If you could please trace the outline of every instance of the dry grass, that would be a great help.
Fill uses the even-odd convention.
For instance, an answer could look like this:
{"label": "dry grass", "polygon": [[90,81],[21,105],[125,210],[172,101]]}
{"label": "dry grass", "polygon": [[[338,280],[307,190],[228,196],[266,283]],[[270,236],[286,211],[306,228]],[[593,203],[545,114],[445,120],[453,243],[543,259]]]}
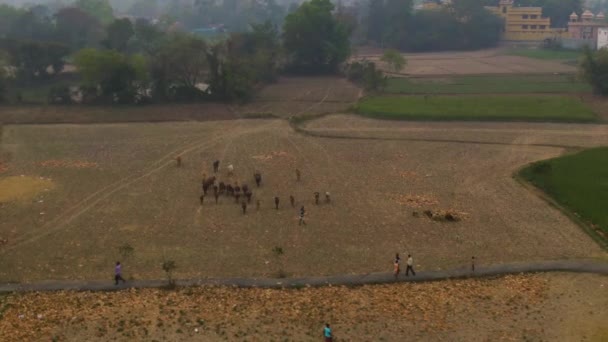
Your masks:
{"label": "dry grass", "polygon": [[309,288],[298,290],[280,290],[213,288],[188,288],[170,292],[161,290],[134,290],[111,293],[66,292],[13,295],[0,300],[0,310],[4,311],[0,324],[0,333],[6,342],[53,339],[57,341],[158,340],[173,341],[246,340],[281,341],[285,339],[303,341],[319,340],[322,325],[329,321],[338,340],[371,340],[390,341],[419,340],[486,341],[537,340],[568,341],[585,339],[600,342],[606,335],[605,321],[608,316],[607,278],[599,275],[552,275],[511,276],[490,280],[465,280],[420,284],[369,286],[351,289],[343,287]]}

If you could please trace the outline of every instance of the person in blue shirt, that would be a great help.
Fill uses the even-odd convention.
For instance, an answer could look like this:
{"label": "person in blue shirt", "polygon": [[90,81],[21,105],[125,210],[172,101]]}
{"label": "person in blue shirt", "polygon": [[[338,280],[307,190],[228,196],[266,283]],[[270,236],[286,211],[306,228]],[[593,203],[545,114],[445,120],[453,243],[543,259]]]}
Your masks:
{"label": "person in blue shirt", "polygon": [[323,333],[325,341],[326,342],[332,342],[333,340],[332,335],[332,331],[329,324],[326,324],[324,328],[324,332]]}

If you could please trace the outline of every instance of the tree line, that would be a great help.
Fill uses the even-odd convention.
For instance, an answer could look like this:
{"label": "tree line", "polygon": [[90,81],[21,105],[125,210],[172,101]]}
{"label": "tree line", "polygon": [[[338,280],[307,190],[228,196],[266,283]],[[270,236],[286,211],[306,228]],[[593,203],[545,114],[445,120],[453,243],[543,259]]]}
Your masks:
{"label": "tree line", "polygon": [[[52,16],[40,15],[35,7],[25,11],[3,6],[0,12],[11,12],[16,17],[13,24],[6,24],[0,28],[0,47],[6,54],[3,60],[7,67],[0,68],[6,74],[12,74],[16,82],[26,85],[59,76],[66,63],[74,65],[81,79],[81,86],[77,90],[84,103],[133,103],[204,100],[233,102],[249,100],[259,86],[276,80],[280,72],[315,73],[335,73],[350,54],[350,30],[336,18],[333,6],[329,0],[312,0],[304,3],[285,17],[282,28],[269,20],[260,24],[251,24],[247,30],[234,32],[213,41],[184,31],[171,29],[145,19],[112,19],[103,24],[100,18],[94,18],[85,7],[64,7]],[[75,97],[68,86],[51,89],[49,100],[55,103],[68,103]],[[2,82],[0,89],[6,89],[6,82]],[[27,30],[19,30],[20,25]]]}
{"label": "tree line", "polygon": [[409,51],[430,51],[476,49],[494,46],[499,42],[503,26],[502,19],[485,9],[483,1],[475,0],[455,0],[450,4],[434,10],[413,11],[413,0],[370,0],[366,25],[367,26],[366,39],[380,46]]}

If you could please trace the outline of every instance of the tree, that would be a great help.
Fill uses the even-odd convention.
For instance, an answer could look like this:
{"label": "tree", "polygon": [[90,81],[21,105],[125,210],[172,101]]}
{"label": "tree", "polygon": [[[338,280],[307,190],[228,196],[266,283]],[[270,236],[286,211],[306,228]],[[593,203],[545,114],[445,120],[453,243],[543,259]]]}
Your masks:
{"label": "tree", "polygon": [[130,40],[134,35],[134,29],[132,24],[129,19],[115,19],[110,25],[106,27],[106,37],[103,42],[103,44],[106,48],[115,50],[121,52],[125,52],[127,48],[128,44]]}
{"label": "tree", "polygon": [[580,68],[580,73],[585,80],[590,83],[594,90],[594,92],[603,96],[608,96],[608,49],[603,49],[593,52],[588,46],[584,51],[584,56],[581,61]]}
{"label": "tree", "polygon": [[6,38],[9,34],[15,23],[19,17],[23,14],[23,10],[4,4],[0,4],[0,38]]}
{"label": "tree", "polygon": [[353,82],[363,86],[366,91],[375,92],[382,91],[387,87],[388,80],[384,73],[376,67],[375,63],[367,60],[363,60],[361,61],[356,61],[348,65],[346,69],[346,74],[348,79]]}
{"label": "tree", "polygon": [[49,41],[53,40],[55,32],[53,23],[51,22],[51,18],[44,16],[39,16],[33,11],[29,10],[21,13],[12,23],[12,25],[7,35],[8,38],[19,40],[40,41]]}
{"label": "tree", "polygon": [[134,27],[134,38],[131,42],[130,46],[132,50],[145,53],[149,55],[153,54],[159,47],[162,43],[165,37],[165,33],[160,30],[156,25],[152,25],[148,20],[140,18],[136,20]]}
{"label": "tree", "polygon": [[154,94],[155,98],[162,100],[191,100],[202,95],[201,91],[196,86],[204,82],[208,72],[207,49],[207,44],[202,40],[187,34],[174,33],[166,37],[166,38],[152,54],[150,69]]}
{"label": "tree", "polygon": [[396,47],[403,45],[403,41],[407,38],[408,28],[408,23],[413,11],[413,0],[386,0],[385,11],[385,28],[382,39],[389,47]]}
{"label": "tree", "polygon": [[95,93],[100,101],[112,103],[136,103],[141,100],[143,89],[147,80],[147,74],[146,61],[141,55],[134,55],[130,56],[122,54],[116,51],[106,50],[85,49],[80,51],[75,55],[74,62],[84,81],[84,87],[91,90],[96,89]]}
{"label": "tree", "polygon": [[7,87],[6,78],[6,71],[4,63],[0,60],[0,103],[4,102],[6,98]]}
{"label": "tree", "polygon": [[108,0],[78,0],[75,2],[75,6],[90,14],[92,16],[97,18],[101,23],[105,25],[111,23],[114,17],[112,8]]}
{"label": "tree", "polygon": [[100,38],[102,29],[101,24],[97,19],[81,9],[76,7],[64,7],[55,14],[56,32],[56,39],[61,42],[69,46],[74,50],[78,50],[88,46],[92,46],[96,45]]}
{"label": "tree", "polygon": [[463,49],[475,49],[483,47],[488,47],[494,45],[499,41],[501,34],[504,25],[502,19],[488,11],[478,0],[454,0],[451,5],[451,9],[454,16],[460,27],[460,44]]}
{"label": "tree", "polygon": [[29,82],[36,78],[40,78],[48,76],[49,67],[53,69],[54,74],[61,72],[64,65],[64,59],[69,53],[69,48],[65,45],[54,43],[48,43],[33,41],[8,41],[7,47],[10,57],[11,65],[17,69],[17,74],[22,81]]}
{"label": "tree", "polygon": [[398,50],[390,49],[385,51],[381,59],[381,61],[386,63],[392,70],[393,72],[398,73],[403,69],[406,64],[406,61],[402,54]]}
{"label": "tree", "polygon": [[283,37],[284,47],[287,52],[290,65],[293,71],[310,73],[319,72],[335,72],[341,63],[345,61],[350,54],[350,48],[349,33],[345,27],[335,19],[332,13],[334,7],[329,0],[311,0],[301,4],[297,10],[286,17],[283,29]]}
{"label": "tree", "polygon": [[381,43],[384,35],[384,27],[385,22],[384,9],[384,0],[370,0],[369,5],[367,20],[367,39],[374,42]]}

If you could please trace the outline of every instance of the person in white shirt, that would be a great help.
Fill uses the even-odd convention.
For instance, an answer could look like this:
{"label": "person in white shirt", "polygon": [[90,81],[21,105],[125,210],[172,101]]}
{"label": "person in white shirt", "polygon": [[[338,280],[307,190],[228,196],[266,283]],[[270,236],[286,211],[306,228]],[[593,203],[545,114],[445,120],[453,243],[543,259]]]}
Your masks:
{"label": "person in white shirt", "polygon": [[411,255],[408,255],[406,271],[406,276],[409,276],[409,272],[411,271],[414,277],[416,274],[413,268],[413,259]]}

